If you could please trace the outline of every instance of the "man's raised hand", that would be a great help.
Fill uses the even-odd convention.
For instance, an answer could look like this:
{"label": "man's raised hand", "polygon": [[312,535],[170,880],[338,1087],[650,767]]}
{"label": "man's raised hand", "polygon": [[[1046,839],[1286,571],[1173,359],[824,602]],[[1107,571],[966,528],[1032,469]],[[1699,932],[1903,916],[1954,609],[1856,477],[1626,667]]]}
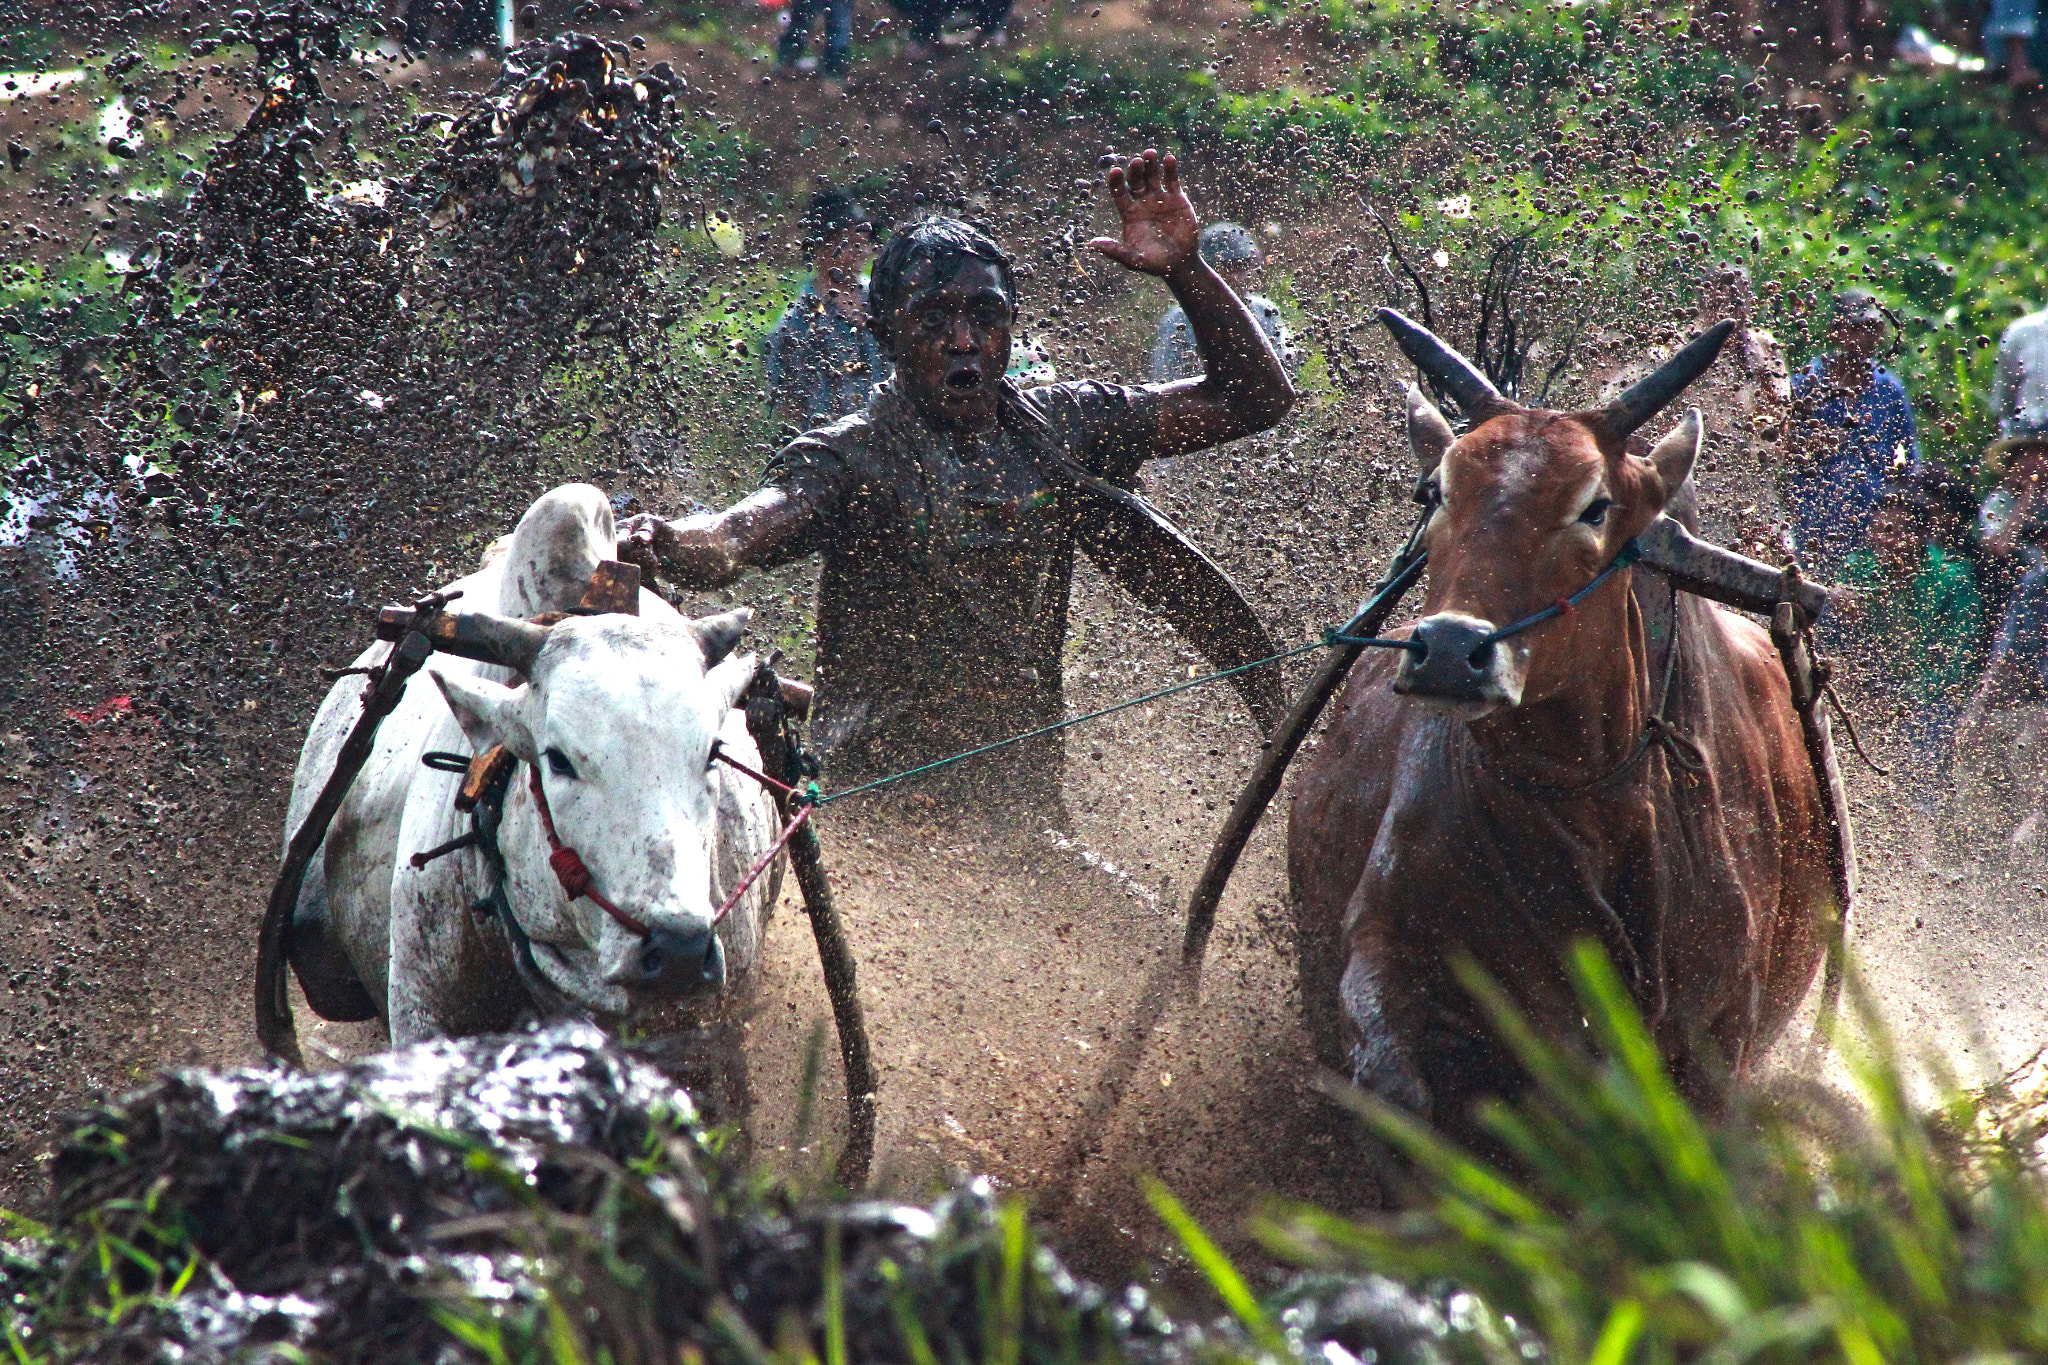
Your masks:
{"label": "man's raised hand", "polygon": [[1121,222],[1121,238],[1099,237],[1088,244],[1126,268],[1162,277],[1197,258],[1199,223],[1192,205],[1182,188],[1175,156],[1148,149],[1125,165],[1110,167],[1105,178]]}

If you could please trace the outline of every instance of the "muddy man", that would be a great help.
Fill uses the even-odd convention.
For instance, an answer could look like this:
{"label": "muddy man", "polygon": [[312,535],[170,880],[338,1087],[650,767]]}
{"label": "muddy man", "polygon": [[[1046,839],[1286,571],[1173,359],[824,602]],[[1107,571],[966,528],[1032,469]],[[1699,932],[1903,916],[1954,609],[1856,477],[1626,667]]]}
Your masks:
{"label": "muddy man", "polygon": [[[1018,306],[1012,260],[992,238],[968,223],[936,216],[899,228],[872,267],[869,326],[894,359],[894,377],[872,389],[865,409],[796,438],[772,460],[759,491],[724,511],[668,521],[642,515],[625,524],[619,553],[700,590],[732,583],[747,571],[822,553],[813,738],[839,787],[1061,719],[1062,660],[1076,547],[1224,669],[1278,652],[1231,582],[1197,547],[1128,489],[1142,463],[1214,446],[1273,426],[1295,401],[1289,377],[1245,304],[1197,252],[1199,223],[1172,156],[1149,150],[1106,175],[1122,231],[1089,244],[1127,269],[1162,278],[1188,316],[1206,372],[1197,378],[1146,386],[1077,381],[1020,389],[1006,376]],[[1057,744],[1036,742],[1036,761],[1001,770],[1006,797],[1057,791]],[[1268,666],[1233,677],[1263,733],[1282,708],[1277,668]]]}

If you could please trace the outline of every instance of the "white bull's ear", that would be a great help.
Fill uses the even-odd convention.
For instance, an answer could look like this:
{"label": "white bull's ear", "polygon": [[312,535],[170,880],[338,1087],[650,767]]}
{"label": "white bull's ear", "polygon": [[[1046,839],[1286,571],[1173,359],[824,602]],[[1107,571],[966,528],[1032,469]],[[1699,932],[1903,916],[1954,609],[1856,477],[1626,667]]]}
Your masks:
{"label": "white bull's ear", "polygon": [[739,705],[758,670],[758,657],[753,651],[745,654],[728,657],[708,672],[706,679],[707,684],[722,702],[723,709],[729,709]]}
{"label": "white bull's ear", "polygon": [[1668,499],[1675,496],[1690,475],[1701,448],[1703,431],[1700,410],[1695,407],[1688,410],[1676,427],[1653,446],[1649,458],[1661,477]]}
{"label": "white bull's ear", "polygon": [[1413,452],[1422,473],[1427,474],[1437,469],[1449,447],[1455,441],[1455,434],[1441,413],[1422,393],[1418,386],[1411,384],[1406,389],[1407,415],[1407,430]]}
{"label": "white bull's ear", "polygon": [[538,762],[538,748],[526,716],[526,706],[532,692],[529,685],[509,687],[484,679],[448,675],[435,668],[429,670],[474,750],[480,754],[500,743],[529,764]]}
{"label": "white bull's ear", "polygon": [[704,653],[706,669],[716,666],[738,646],[751,618],[751,609],[743,607],[727,612],[695,619],[688,624],[699,643]]}

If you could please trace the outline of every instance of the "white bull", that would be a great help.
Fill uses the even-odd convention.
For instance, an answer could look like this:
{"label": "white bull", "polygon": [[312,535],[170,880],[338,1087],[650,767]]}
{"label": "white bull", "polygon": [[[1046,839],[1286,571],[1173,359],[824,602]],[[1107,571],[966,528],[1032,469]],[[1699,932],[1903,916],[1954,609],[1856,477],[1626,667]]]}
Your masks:
{"label": "white bull", "polygon": [[[638,615],[573,616],[554,625],[526,677],[441,654],[428,665],[439,688],[414,683],[389,717],[309,869],[290,930],[290,957],[316,1011],[330,1018],[384,1018],[394,1046],[429,1037],[501,1030],[552,1005],[617,1019],[656,1004],[703,1004],[718,992],[750,984],[780,875],[779,862],[713,931],[713,915],[777,831],[773,800],[754,781],[711,759],[712,743],[757,770],[761,760],[736,705],[756,670],[753,655],[732,655],[748,614],[743,611],[691,621],[645,590]],[[612,509],[601,490],[570,484],[542,496],[527,512],[501,552],[455,585],[464,594],[451,607],[525,618],[576,607],[598,563],[616,554]],[[422,766],[426,751],[480,752],[505,744],[522,762],[507,790],[499,832],[506,902],[531,945],[533,967],[561,1000],[540,1002],[523,982],[511,935],[472,907],[495,889],[498,874],[476,847],[413,868],[409,857],[469,832],[471,820],[452,805],[463,778]],[[298,828],[361,708],[362,680],[346,677],[329,693],[312,725],[295,774],[287,831]],[[550,850],[529,785],[537,765],[561,843],[580,853],[595,891],[652,932],[634,933],[588,897],[570,900],[550,866]],[[377,644],[356,663],[379,663],[391,647]]]}

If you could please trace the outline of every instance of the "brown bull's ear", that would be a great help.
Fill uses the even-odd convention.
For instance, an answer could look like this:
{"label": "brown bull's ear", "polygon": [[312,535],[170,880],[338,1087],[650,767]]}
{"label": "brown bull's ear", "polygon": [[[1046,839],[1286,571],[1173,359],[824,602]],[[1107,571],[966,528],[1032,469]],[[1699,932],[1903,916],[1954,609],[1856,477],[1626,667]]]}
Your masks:
{"label": "brown bull's ear", "polygon": [[1680,349],[1649,375],[1627,389],[1607,407],[1590,416],[1600,438],[1612,449],[1673,401],[1711,366],[1737,324],[1732,320],[1722,320]]}
{"label": "brown bull's ear", "polygon": [[1411,384],[1406,389],[1407,415],[1407,432],[1413,452],[1421,472],[1426,475],[1437,469],[1456,436],[1441,413],[1423,394],[1418,386]]}
{"label": "brown bull's ear", "polygon": [[751,608],[738,608],[731,611],[689,621],[689,627],[696,637],[704,653],[707,670],[724,660],[739,644],[751,618]]}
{"label": "brown bull's ear", "polygon": [[1703,427],[1700,411],[1695,407],[1688,410],[1677,426],[1652,448],[1649,458],[1661,477],[1667,501],[1675,495],[1689,477],[1701,448]]}

